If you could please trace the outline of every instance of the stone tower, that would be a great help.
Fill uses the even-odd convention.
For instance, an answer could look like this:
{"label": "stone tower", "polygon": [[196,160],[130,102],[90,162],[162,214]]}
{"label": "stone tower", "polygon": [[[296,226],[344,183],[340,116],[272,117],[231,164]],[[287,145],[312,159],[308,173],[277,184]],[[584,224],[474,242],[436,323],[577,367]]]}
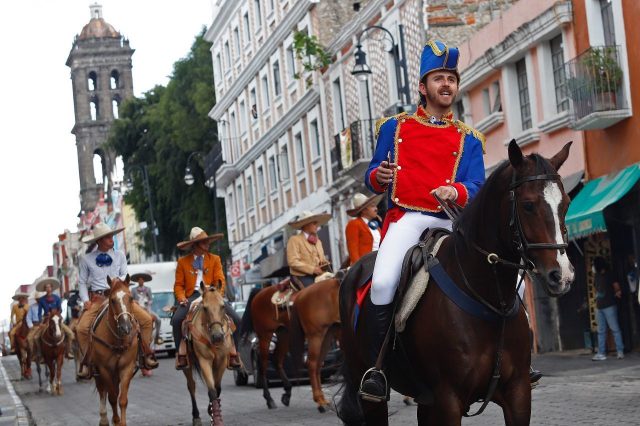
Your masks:
{"label": "stone tower", "polygon": [[[96,206],[101,190],[105,191],[106,196],[111,193],[112,184],[111,179],[115,164],[115,155],[104,147],[113,120],[118,117],[118,109],[122,101],[133,96],[132,69],[132,55],[135,51],[130,48],[129,41],[102,18],[102,6],[96,3],[90,6],[91,18],[89,22],[75,38],[66,63],[71,70],[71,75],[75,115],[75,124],[71,132],[76,138],[79,169],[81,210],[85,212],[92,211]],[[102,168],[102,182],[96,180],[94,172],[94,156],[100,157]]]}

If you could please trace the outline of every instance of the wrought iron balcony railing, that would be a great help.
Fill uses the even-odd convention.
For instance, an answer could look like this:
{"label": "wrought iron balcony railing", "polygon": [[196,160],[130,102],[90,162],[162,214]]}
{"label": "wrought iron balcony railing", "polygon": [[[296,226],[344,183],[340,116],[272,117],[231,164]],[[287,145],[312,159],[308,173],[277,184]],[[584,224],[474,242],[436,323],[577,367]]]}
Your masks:
{"label": "wrought iron balcony railing", "polygon": [[374,133],[375,123],[375,119],[368,119],[352,122],[351,125],[334,136],[335,140],[337,165],[337,171],[339,175],[345,172],[350,172],[355,168],[359,169],[353,171],[356,175],[361,167],[354,167],[364,163],[368,163],[372,157],[375,147]]}

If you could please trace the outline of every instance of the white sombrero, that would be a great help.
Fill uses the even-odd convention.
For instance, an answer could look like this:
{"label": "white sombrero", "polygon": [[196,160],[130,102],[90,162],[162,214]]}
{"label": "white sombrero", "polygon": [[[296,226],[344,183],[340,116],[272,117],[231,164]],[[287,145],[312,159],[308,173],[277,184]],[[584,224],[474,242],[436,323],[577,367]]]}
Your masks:
{"label": "white sombrero", "polygon": [[353,208],[346,211],[349,216],[356,217],[367,207],[371,205],[377,205],[383,197],[385,193],[381,194],[374,194],[373,196],[369,197],[361,193],[357,193],[352,197]]}
{"label": "white sombrero", "polygon": [[327,213],[314,214],[310,211],[305,210],[300,214],[293,220],[288,223],[288,225],[295,229],[300,229],[306,225],[310,223],[317,222],[318,226],[320,226],[326,223],[331,219],[331,215]]}
{"label": "white sombrero", "polygon": [[25,297],[23,298],[28,298],[30,295],[31,294],[20,291],[16,291],[14,295],[13,294],[12,299],[17,301],[19,299]]}
{"label": "white sombrero", "polygon": [[107,225],[103,223],[99,223],[93,226],[92,233],[83,238],[83,243],[90,244],[95,242],[102,238],[109,236],[114,235],[124,230],[124,227],[113,229]]}
{"label": "white sombrero", "polygon": [[58,279],[51,277],[45,277],[47,278],[42,278],[37,281],[36,284],[35,289],[40,292],[44,292],[46,284],[51,284],[52,288],[52,292],[60,288],[60,282]]}
{"label": "white sombrero", "polygon": [[219,233],[208,235],[204,230],[199,227],[192,227],[190,234],[189,239],[181,242],[177,244],[177,248],[183,250],[187,250],[191,248],[194,243],[205,241],[210,242],[224,238],[224,233]]}

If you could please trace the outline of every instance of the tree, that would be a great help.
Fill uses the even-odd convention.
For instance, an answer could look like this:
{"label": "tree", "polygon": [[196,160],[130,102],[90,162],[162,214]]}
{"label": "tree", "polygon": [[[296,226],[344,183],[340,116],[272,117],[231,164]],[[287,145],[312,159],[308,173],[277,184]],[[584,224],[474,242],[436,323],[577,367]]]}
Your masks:
{"label": "tree", "polygon": [[[125,195],[125,201],[133,206],[139,220],[149,219],[149,203],[145,195],[142,177],[135,166],[146,166],[148,174],[155,219],[159,234],[158,241],[159,251],[167,258],[176,254],[176,243],[186,238],[192,226],[199,226],[211,233],[226,230],[224,202],[218,198],[218,222],[221,229],[214,229],[213,196],[205,185],[202,167],[197,167],[195,161],[201,166],[204,156],[195,156],[191,163],[196,183],[188,187],[183,180],[187,159],[192,152],[208,153],[218,142],[216,124],[208,117],[208,113],[215,103],[215,93],[212,79],[213,73],[209,43],[204,41],[204,28],[194,42],[188,55],[175,63],[172,75],[167,86],[157,86],[139,98],[133,98],[123,103],[119,120],[114,120],[109,139],[109,144],[117,154],[122,156],[126,174],[132,177],[133,188]],[[147,253],[151,253],[153,248],[151,230],[149,226],[142,235]],[[221,253],[225,258],[229,250],[225,240]]]}

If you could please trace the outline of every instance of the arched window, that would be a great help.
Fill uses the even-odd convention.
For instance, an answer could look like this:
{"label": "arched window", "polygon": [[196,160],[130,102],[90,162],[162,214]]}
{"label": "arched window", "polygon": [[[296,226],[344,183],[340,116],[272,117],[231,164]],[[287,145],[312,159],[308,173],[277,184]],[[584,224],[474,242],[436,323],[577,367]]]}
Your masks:
{"label": "arched window", "polygon": [[99,105],[97,97],[95,97],[91,99],[90,104],[90,109],[91,121],[96,121],[99,117],[100,116],[99,111]]}
{"label": "arched window", "polygon": [[93,164],[94,176],[96,184],[102,184],[104,181],[104,172],[103,161],[100,151],[95,151],[93,157]]}
{"label": "arched window", "polygon": [[119,106],[120,102],[118,98],[114,98],[112,101],[112,112],[114,120],[119,118]]}
{"label": "arched window", "polygon": [[88,89],[89,91],[93,91],[97,90],[98,86],[98,82],[97,75],[94,71],[91,71],[88,75],[87,83],[88,85]]}
{"label": "arched window", "polygon": [[114,69],[111,73],[110,80],[110,89],[116,89],[120,87],[120,75],[118,71]]}

